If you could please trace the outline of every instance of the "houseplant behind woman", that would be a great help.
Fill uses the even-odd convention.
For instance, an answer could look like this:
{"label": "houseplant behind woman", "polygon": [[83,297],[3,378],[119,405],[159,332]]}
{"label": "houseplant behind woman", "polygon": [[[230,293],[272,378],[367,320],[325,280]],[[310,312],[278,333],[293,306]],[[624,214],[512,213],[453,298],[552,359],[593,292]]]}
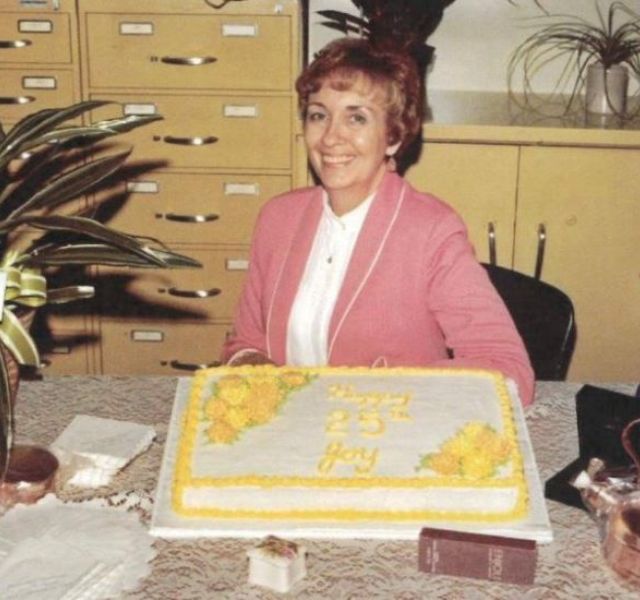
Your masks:
{"label": "houseplant behind woman", "polygon": [[418,135],[422,125],[420,82],[414,62],[406,55],[376,48],[367,40],[346,38],[330,43],[299,77],[297,84],[309,159],[321,185],[280,195],[265,205],[258,219],[251,250],[249,271],[235,319],[235,331],[223,349],[223,359],[232,365],[267,363],[318,366],[458,366],[497,369],[517,382],[523,404],[532,402],[533,377],[526,351],[507,310],[475,258],[462,221],[452,209],[433,196],[416,191],[395,172],[395,164]]}

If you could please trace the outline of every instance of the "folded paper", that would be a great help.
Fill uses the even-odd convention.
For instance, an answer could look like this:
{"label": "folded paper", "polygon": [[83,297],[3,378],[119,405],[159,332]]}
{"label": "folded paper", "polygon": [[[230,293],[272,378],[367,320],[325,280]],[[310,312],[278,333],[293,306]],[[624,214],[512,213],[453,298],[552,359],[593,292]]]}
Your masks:
{"label": "folded paper", "polygon": [[51,447],[63,466],[72,471],[67,483],[81,487],[96,487],[107,485],[113,476],[134,458],[149,447],[156,434],[153,427],[135,423],[78,414],[60,435]]}
{"label": "folded paper", "polygon": [[34,505],[18,505],[5,514],[0,521],[0,595],[3,600],[96,600],[119,597],[125,591],[135,589],[141,579],[150,573],[150,562],[156,554],[152,538],[141,523],[137,514],[116,508],[106,507],[95,501],[79,503],[64,503],[50,494]]}

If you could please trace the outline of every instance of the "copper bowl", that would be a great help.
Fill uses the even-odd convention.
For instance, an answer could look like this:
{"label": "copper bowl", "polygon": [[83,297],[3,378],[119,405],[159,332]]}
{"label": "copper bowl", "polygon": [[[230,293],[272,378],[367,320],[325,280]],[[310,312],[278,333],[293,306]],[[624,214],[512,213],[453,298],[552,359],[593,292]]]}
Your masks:
{"label": "copper bowl", "polygon": [[59,465],[57,458],[47,449],[32,445],[15,445],[11,451],[9,465],[4,481],[0,485],[0,505],[6,509],[18,503],[30,504],[35,502],[47,493],[53,491],[55,475]]}

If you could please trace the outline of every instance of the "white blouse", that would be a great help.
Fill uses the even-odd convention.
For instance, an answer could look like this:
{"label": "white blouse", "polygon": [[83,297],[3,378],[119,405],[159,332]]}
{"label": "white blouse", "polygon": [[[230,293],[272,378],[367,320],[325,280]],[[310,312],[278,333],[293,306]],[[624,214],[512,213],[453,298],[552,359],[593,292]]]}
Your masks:
{"label": "white blouse", "polygon": [[298,366],[317,366],[326,365],[328,361],[328,334],[330,321],[357,239],[369,210],[374,194],[368,197],[353,210],[339,217],[331,210],[326,193],[323,199],[323,211],[303,276],[294,301],[288,323],[287,336],[287,364]]}

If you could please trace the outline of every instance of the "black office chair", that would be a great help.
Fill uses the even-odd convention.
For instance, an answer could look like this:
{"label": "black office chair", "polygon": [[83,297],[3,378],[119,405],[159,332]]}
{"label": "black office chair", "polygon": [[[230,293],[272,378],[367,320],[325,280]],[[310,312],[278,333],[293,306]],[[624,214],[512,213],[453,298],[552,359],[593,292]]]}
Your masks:
{"label": "black office chair", "polygon": [[531,361],[537,380],[561,381],[565,379],[575,345],[576,333],[573,305],[569,297],[556,287],[524,274],[498,266],[483,264],[493,284],[505,303],[523,340]]}

